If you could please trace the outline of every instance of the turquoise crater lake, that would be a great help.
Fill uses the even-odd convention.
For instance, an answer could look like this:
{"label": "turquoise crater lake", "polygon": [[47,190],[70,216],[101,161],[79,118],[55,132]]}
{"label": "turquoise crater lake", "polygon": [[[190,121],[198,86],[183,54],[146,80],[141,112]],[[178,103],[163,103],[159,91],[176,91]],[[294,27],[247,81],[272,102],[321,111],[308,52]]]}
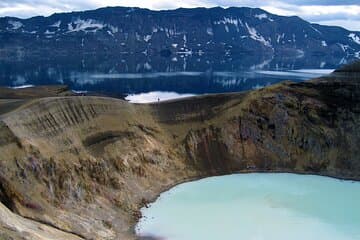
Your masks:
{"label": "turquoise crater lake", "polygon": [[148,208],[142,208],[143,217],[136,227],[137,235],[169,240],[235,240],[239,239],[252,240],[360,240],[360,182],[344,181],[331,178],[309,175],[252,173],[254,174],[238,174],[204,179],[179,185],[164,193]]}

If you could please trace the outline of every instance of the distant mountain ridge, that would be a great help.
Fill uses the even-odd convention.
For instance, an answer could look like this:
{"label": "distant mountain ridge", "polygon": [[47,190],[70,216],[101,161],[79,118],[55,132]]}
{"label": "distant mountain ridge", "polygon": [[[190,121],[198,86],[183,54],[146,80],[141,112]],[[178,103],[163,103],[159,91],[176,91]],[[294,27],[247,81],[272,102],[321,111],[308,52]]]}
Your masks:
{"label": "distant mountain ridge", "polygon": [[324,26],[310,23],[296,16],[290,17],[278,16],[257,8],[202,8],[155,11],[138,8],[116,7],[110,7],[89,11],[54,14],[48,17],[35,17],[27,19],[8,17],[0,18],[0,58],[9,57],[15,52],[28,55],[44,54],[46,50],[56,55],[75,54],[81,52],[104,53],[141,53],[146,56],[159,55],[166,57],[173,55],[184,55],[193,54],[201,56],[205,54],[232,56],[238,54],[259,54],[279,56],[290,56],[298,58],[310,56],[332,56],[360,58],[360,33],[346,30],[340,27]]}

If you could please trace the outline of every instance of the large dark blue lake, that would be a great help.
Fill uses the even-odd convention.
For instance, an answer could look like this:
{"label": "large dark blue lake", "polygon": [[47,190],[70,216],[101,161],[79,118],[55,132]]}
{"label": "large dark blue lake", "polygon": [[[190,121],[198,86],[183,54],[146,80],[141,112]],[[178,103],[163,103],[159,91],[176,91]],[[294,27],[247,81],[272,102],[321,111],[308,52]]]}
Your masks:
{"label": "large dark blue lake", "polygon": [[96,55],[70,56],[52,56],[35,57],[18,56],[13,59],[0,59],[0,86],[15,87],[34,85],[65,84],[75,91],[86,92],[94,92],[115,97],[124,97],[133,102],[147,102],[170,99],[209,93],[218,93],[242,91],[260,88],[286,80],[302,81],[328,74],[344,62],[340,60],[328,62],[322,58],[286,59],[270,57],[246,57],[242,56],[220,59],[216,57],[198,57],[182,55],[165,58],[153,58],[149,59],[139,56],[121,56],[113,57]]}

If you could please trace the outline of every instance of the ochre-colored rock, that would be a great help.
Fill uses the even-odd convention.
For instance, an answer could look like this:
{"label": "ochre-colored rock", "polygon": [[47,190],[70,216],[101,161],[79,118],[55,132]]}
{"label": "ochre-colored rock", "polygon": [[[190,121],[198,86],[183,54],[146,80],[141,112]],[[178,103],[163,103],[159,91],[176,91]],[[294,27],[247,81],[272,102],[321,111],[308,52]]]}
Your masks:
{"label": "ochre-colored rock", "polygon": [[[360,75],[351,67],[351,72],[339,72],[323,78],[300,83],[286,82],[251,92],[203,96],[154,104],[133,104],[113,98],[82,96],[36,98],[15,106],[0,117],[0,201],[14,213],[60,230],[74,237],[90,239],[135,239],[133,227],[139,216],[140,207],[156,198],[159,193],[180,182],[207,176],[239,172],[270,171],[308,173],[360,180]],[[0,219],[0,232],[16,239],[19,234],[16,229],[6,229],[5,219]]]}

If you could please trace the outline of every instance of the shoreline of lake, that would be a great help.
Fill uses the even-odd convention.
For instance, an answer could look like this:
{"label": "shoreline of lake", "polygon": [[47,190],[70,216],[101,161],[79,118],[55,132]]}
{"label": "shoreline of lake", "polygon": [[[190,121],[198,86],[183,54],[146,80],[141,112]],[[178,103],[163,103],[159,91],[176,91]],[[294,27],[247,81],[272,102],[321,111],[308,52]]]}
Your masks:
{"label": "shoreline of lake", "polygon": [[[270,176],[279,174],[277,175],[283,176],[287,174],[298,176],[322,177],[341,181],[345,181],[351,183],[359,183],[360,179],[356,178],[357,179],[351,178],[340,178],[333,175],[319,174],[306,172],[286,171],[240,171],[235,173],[220,175],[211,176],[207,176],[199,178],[190,179],[179,183],[174,185],[166,190],[160,193],[151,203],[147,203],[145,206],[140,209],[141,213],[145,210],[152,207],[152,205],[159,201],[162,196],[168,192],[174,191],[178,186],[189,183],[194,183],[200,181],[204,181],[208,180],[209,181],[214,180],[221,179],[221,177],[236,177],[237,175],[241,176],[255,174],[264,174]],[[146,219],[141,219],[145,216],[141,216],[134,227],[134,232],[139,239],[143,240],[152,239],[156,240],[157,239],[164,239],[162,238],[156,237],[152,235],[148,236],[149,235],[139,235],[139,228],[138,224],[140,224],[142,220],[146,222]],[[201,184],[201,182],[198,183]]]}

